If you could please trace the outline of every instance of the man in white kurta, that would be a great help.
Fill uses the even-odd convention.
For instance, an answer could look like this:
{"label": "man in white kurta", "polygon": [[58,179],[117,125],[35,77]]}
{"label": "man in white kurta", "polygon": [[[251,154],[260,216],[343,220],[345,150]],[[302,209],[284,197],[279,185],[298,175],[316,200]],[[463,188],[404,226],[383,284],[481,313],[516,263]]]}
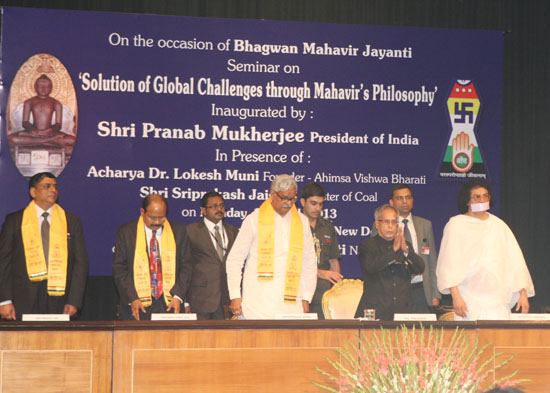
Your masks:
{"label": "man in white kurta", "polygon": [[[297,187],[293,178],[287,175],[281,175],[276,177],[272,185],[270,201],[274,211],[274,230],[273,277],[269,279],[259,279],[258,266],[258,249],[259,209],[248,215],[244,221],[226,262],[229,294],[231,301],[231,311],[236,315],[242,315],[247,319],[274,319],[277,314],[288,314],[308,312],[310,302],[315,291],[317,276],[317,269],[313,241],[307,218],[303,214],[298,213],[303,234],[303,246],[301,271],[296,299],[294,302],[285,301],[285,284],[287,268],[287,259],[289,251],[292,214],[291,209],[295,209],[294,204],[297,198]],[[241,277],[242,279],[242,296],[241,293]]]}
{"label": "man in white kurta", "polygon": [[520,248],[512,232],[502,220],[488,212],[490,195],[485,187],[476,187],[471,190],[471,202],[466,213],[452,217],[445,227],[437,267],[437,280],[439,290],[443,293],[452,295],[456,320],[503,320],[510,319],[510,310],[515,304],[518,311],[528,312],[529,306],[527,297],[534,296],[534,287]]}

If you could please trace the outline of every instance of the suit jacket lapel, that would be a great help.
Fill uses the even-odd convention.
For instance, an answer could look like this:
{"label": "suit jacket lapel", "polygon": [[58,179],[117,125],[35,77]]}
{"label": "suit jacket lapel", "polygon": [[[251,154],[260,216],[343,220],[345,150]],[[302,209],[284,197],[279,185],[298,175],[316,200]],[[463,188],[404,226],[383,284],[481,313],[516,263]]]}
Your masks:
{"label": "suit jacket lapel", "polygon": [[230,230],[228,224],[223,223],[224,227],[224,228],[227,238],[227,250],[231,249],[232,246],[235,240],[236,236],[234,235],[234,231]]}

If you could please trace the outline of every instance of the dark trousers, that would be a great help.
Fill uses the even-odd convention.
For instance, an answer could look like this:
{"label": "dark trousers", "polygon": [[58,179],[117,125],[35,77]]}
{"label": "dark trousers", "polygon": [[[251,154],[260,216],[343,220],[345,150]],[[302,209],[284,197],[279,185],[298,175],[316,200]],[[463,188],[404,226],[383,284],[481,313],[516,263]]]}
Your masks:
{"label": "dark trousers", "polygon": [[47,290],[47,284],[48,280],[43,280],[38,283],[39,288],[38,288],[32,311],[33,314],[58,314],[63,313],[64,306],[65,296],[52,296],[48,295]]}
{"label": "dark trousers", "polygon": [[322,308],[322,298],[324,294],[327,290],[331,289],[333,285],[330,281],[317,278],[317,286],[314,295],[310,304],[310,313],[317,313],[319,320],[325,320],[324,314]]}
{"label": "dark trousers", "polygon": [[413,306],[413,313],[430,313],[426,299],[422,282],[418,283],[412,285],[411,295]]}
{"label": "dark trousers", "polygon": [[201,312],[197,312],[197,319],[200,320],[224,320],[225,318],[223,307],[220,305],[217,310],[211,313]]}

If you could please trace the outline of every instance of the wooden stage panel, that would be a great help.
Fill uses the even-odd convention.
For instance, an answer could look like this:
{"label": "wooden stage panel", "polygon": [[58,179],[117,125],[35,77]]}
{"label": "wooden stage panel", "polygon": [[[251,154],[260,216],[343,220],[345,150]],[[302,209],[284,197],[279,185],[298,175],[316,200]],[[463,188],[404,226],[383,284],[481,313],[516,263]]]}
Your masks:
{"label": "wooden stage panel", "polygon": [[319,388],[313,385],[313,381],[329,384],[328,379],[315,370],[317,366],[330,371],[330,365],[325,358],[338,359],[337,349],[356,337],[358,329],[246,329],[115,331],[113,391],[119,393],[137,393],[146,392],[165,393],[177,391],[196,392],[244,393],[251,392],[318,392]]}
{"label": "wooden stage panel", "polygon": [[549,362],[550,356],[550,347],[546,348],[534,348],[504,347],[496,346],[493,350],[497,353],[502,353],[501,359],[508,358],[516,353],[513,361],[495,372],[497,379],[508,375],[514,371],[519,370],[518,375],[513,379],[520,379],[527,378],[533,382],[527,382],[521,385],[522,390],[529,393],[545,393],[549,391],[550,383],[550,366]]}
{"label": "wooden stage panel", "polygon": [[[0,322],[0,393],[48,393],[52,392],[131,393],[151,392],[158,393],[182,391],[189,392],[256,392],[321,392],[312,382],[329,383],[316,369],[317,365],[330,373],[335,373],[325,358],[338,360],[337,349],[357,340],[357,333],[370,337],[380,326],[391,332],[403,323],[393,322],[324,321],[201,321],[170,322],[134,321],[130,322],[98,321],[70,323],[51,322],[32,324],[25,322]],[[496,379],[519,368],[518,378],[529,378],[533,381],[519,387],[527,393],[549,392],[550,382],[550,324],[546,322],[480,321],[476,322],[437,322],[432,325],[437,329],[445,327],[444,346],[457,326],[464,329],[468,342],[479,340],[479,349],[489,342],[493,345],[486,350],[484,359],[488,359],[494,352],[502,352],[505,356],[516,354],[516,358],[496,374]],[[409,328],[415,324],[407,322]]]}
{"label": "wooden stage panel", "polygon": [[153,391],[157,393],[171,393],[175,391],[183,391],[191,393],[213,392],[222,393],[259,392],[288,393],[319,392],[318,388],[313,385],[312,380],[327,382],[322,375],[316,372],[316,365],[328,370],[330,366],[324,359],[337,357],[335,349],[321,348],[242,348],[236,349],[142,350],[134,350],[133,393],[144,393]]}
{"label": "wooden stage panel", "polygon": [[0,393],[16,393],[21,392],[54,393],[103,393],[111,391],[112,344],[112,330],[98,331],[66,330],[66,327],[56,331],[50,327],[44,330],[0,330]]}
{"label": "wooden stage panel", "polygon": [[528,323],[526,325],[513,328],[502,328],[496,327],[479,329],[478,333],[480,346],[491,343],[490,351],[490,355],[497,353],[503,353],[498,359],[503,360],[516,355],[512,361],[495,372],[494,378],[499,379],[519,369],[518,373],[514,379],[530,379],[531,381],[518,386],[527,393],[548,393],[550,385],[550,331],[541,325],[530,328]]}
{"label": "wooden stage panel", "polygon": [[1,392],[18,393],[92,393],[92,380],[93,352],[88,350],[79,351],[39,350],[16,350],[14,351],[2,351]]}

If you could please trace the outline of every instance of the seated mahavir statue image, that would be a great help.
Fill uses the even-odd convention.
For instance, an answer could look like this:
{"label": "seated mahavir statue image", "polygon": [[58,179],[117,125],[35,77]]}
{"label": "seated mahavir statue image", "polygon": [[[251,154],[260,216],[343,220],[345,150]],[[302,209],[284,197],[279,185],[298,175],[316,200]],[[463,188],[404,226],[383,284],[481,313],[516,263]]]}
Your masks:
{"label": "seated mahavir statue image", "polygon": [[39,146],[48,146],[64,148],[67,155],[71,153],[76,137],[61,132],[63,115],[63,105],[57,100],[50,96],[52,89],[52,82],[47,75],[43,74],[35,80],[34,88],[37,95],[25,100],[23,107],[22,125],[24,130],[8,135],[10,145]]}

